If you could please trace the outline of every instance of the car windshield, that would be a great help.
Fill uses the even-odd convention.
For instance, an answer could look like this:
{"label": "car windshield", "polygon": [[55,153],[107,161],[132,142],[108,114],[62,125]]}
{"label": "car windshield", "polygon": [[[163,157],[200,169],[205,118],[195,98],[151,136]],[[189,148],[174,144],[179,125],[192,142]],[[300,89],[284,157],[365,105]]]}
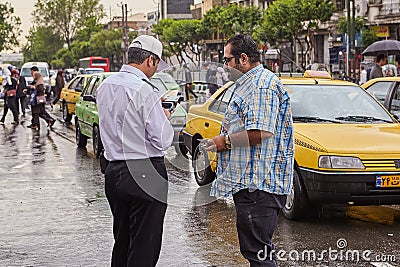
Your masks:
{"label": "car windshield", "polygon": [[158,74],[161,79],[166,83],[173,83],[177,85],[178,85],[174,78],[170,75],[166,73],[160,73]]}
{"label": "car windshield", "polygon": [[100,73],[104,72],[104,69],[98,68],[88,68],[84,70],[83,73],[87,74]]}
{"label": "car windshield", "polygon": [[286,86],[291,98],[292,113],[294,122],[302,122],[341,123],[392,123],[393,121],[390,116],[375,99],[358,86],[344,85],[323,85],[319,84],[309,85],[297,85],[291,84]]}
{"label": "car windshield", "polygon": [[[22,68],[21,70],[21,74],[19,75],[26,77],[32,77],[31,73],[31,69],[29,68]],[[45,77],[49,76],[48,71],[47,73],[47,68],[43,67],[38,67],[39,70],[42,76]]]}

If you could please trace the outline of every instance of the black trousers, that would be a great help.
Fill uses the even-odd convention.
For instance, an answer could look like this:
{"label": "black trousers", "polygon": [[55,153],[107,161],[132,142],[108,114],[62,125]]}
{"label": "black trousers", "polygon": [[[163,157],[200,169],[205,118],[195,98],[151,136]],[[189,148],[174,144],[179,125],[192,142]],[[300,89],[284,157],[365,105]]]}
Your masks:
{"label": "black trousers", "polygon": [[243,189],[236,193],[235,193],[233,197],[236,209],[237,217],[236,223],[241,254],[250,262],[250,267],[266,266],[271,267],[277,266],[273,250],[275,249],[272,241],[272,237],[276,227],[278,218],[279,212],[283,207],[286,200],[286,196],[275,195],[259,190],[255,190]]}
{"label": "black trousers", "polygon": [[14,95],[14,97],[7,97],[6,95],[5,100],[5,101],[3,109],[3,114],[1,119],[4,123],[5,119],[5,118],[8,112],[8,109],[10,109],[13,115],[14,122],[18,122],[19,121],[18,117],[17,104],[17,99]]}
{"label": "black trousers", "polygon": [[[141,160],[137,160],[110,162],[105,172],[105,192],[114,218],[113,229],[114,237],[115,241],[112,254],[112,261],[111,266],[116,267],[121,267],[125,266],[132,267],[151,267],[155,266],[158,260],[162,242],[163,222],[167,206],[166,198],[168,189],[167,178],[167,174],[163,157]],[[164,192],[155,192],[148,190],[148,186],[152,183],[158,183],[163,185],[154,187]],[[143,183],[144,179],[151,183]],[[159,199],[161,195],[164,199]]]}
{"label": "black trousers", "polygon": [[45,119],[47,123],[49,123],[53,120],[54,120],[47,112],[45,108],[45,104],[37,104],[31,108],[32,110],[32,121],[31,119],[32,125],[39,126],[40,126],[39,118]]}
{"label": "black trousers", "polygon": [[17,101],[17,105],[16,103],[18,114],[20,114],[19,110],[19,106],[21,106],[21,110],[23,115],[25,115],[26,103],[25,104],[26,100],[26,96],[22,97],[18,97],[16,101]]}

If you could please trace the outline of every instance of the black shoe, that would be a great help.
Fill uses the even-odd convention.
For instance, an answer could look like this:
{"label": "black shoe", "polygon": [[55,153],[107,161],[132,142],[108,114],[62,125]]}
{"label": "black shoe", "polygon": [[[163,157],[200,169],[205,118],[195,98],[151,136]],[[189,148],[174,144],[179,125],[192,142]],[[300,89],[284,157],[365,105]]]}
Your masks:
{"label": "black shoe", "polygon": [[11,123],[11,124],[16,125],[20,124],[19,123],[19,121],[14,121],[12,122]]}

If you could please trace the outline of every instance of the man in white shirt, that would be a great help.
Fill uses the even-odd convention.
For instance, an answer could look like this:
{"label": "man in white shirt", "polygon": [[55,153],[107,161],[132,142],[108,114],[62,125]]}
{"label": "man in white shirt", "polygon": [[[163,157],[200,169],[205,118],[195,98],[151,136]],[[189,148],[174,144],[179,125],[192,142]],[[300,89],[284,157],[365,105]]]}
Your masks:
{"label": "man in white shirt", "polygon": [[367,71],[366,71],[364,66],[361,66],[360,69],[361,69],[360,76],[359,85],[361,85],[367,82]]}
{"label": "man in white shirt", "polygon": [[114,219],[114,243],[111,266],[155,266],[158,260],[161,247],[163,224],[167,203],[168,182],[166,169],[164,163],[164,151],[171,145],[173,137],[173,129],[168,119],[170,115],[168,111],[162,108],[157,89],[149,82],[149,78],[159,69],[167,67],[166,63],[161,60],[162,50],[162,43],[153,37],[146,35],[142,35],[133,40],[128,51],[128,64],[123,66],[118,73],[107,78],[100,86],[97,91],[97,100],[101,138],[105,149],[104,156],[110,162],[105,171],[105,191]]}

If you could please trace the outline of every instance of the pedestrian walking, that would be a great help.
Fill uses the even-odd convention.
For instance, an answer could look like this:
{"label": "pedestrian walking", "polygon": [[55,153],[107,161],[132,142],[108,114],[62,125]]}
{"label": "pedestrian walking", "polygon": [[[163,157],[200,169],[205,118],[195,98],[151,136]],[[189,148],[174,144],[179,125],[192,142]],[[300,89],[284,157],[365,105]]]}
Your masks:
{"label": "pedestrian walking", "polygon": [[54,125],[55,119],[50,116],[47,112],[45,108],[46,101],[45,88],[45,84],[43,78],[41,74],[35,65],[31,70],[33,78],[33,84],[30,85],[30,100],[32,115],[31,125],[27,126],[29,128],[36,129],[40,129],[40,124],[39,117],[45,120],[50,128]]}
{"label": "pedestrian walking", "polygon": [[13,120],[12,124],[16,125],[19,123],[17,107],[17,92],[19,75],[17,70],[12,70],[10,73],[9,69],[6,74],[6,79],[7,81],[4,87],[5,91],[3,114],[1,120],[0,118],[0,123],[4,123],[5,122],[5,118],[7,114],[9,109],[10,109],[13,115]]}
{"label": "pedestrian walking", "polygon": [[20,112],[20,108],[21,108],[22,116],[25,117],[26,113],[26,99],[27,97],[25,93],[24,92],[25,89],[27,89],[26,82],[25,78],[19,75],[19,72],[18,75],[18,83],[16,104],[17,112],[19,116]]}
{"label": "pedestrian walking", "polygon": [[288,92],[284,88],[279,78],[260,64],[260,57],[257,45],[248,35],[236,35],[227,41],[224,48],[224,63],[232,69],[231,74],[236,70],[244,74],[236,80],[236,86],[228,103],[222,124],[220,134],[206,144],[206,150],[214,150],[218,151],[217,178],[212,184],[211,195],[219,197],[226,197],[233,195],[237,216],[236,223],[241,254],[250,262],[250,266],[276,266],[272,237],[277,225],[278,215],[285,204],[286,198],[292,187],[294,156],[294,150],[293,141],[294,137],[292,117]]}
{"label": "pedestrian walking", "polygon": [[225,84],[229,81],[228,75],[222,67],[218,67],[217,70],[216,76],[217,80],[217,84],[221,86]]}
{"label": "pedestrian walking", "polygon": [[383,71],[382,68],[386,63],[387,65],[387,57],[383,54],[379,54],[376,59],[376,64],[372,67],[370,75],[370,79],[378,78],[380,77],[384,77]]}
{"label": "pedestrian walking", "polygon": [[56,105],[60,98],[61,91],[62,89],[65,85],[64,76],[63,78],[63,73],[62,71],[58,71],[57,73],[55,86],[54,89],[54,97],[51,103],[51,105],[52,109],[54,105]]}
{"label": "pedestrian walking", "polygon": [[168,186],[166,168],[164,162],[164,151],[171,145],[174,133],[169,120],[170,113],[162,107],[157,88],[151,85],[149,79],[155,72],[167,66],[165,62],[161,60],[162,50],[162,43],[153,37],[146,35],[142,35],[133,40],[128,50],[128,64],[123,66],[119,72],[106,79],[99,87],[96,92],[101,136],[105,150],[104,155],[109,162],[105,171],[105,191],[113,216],[114,247],[112,253],[111,266],[155,266],[158,260],[161,246],[164,216],[166,211]]}
{"label": "pedestrian walking", "polygon": [[361,85],[367,82],[367,71],[366,71],[364,66],[362,66],[360,67],[361,71],[360,74],[360,78],[359,85]]}

